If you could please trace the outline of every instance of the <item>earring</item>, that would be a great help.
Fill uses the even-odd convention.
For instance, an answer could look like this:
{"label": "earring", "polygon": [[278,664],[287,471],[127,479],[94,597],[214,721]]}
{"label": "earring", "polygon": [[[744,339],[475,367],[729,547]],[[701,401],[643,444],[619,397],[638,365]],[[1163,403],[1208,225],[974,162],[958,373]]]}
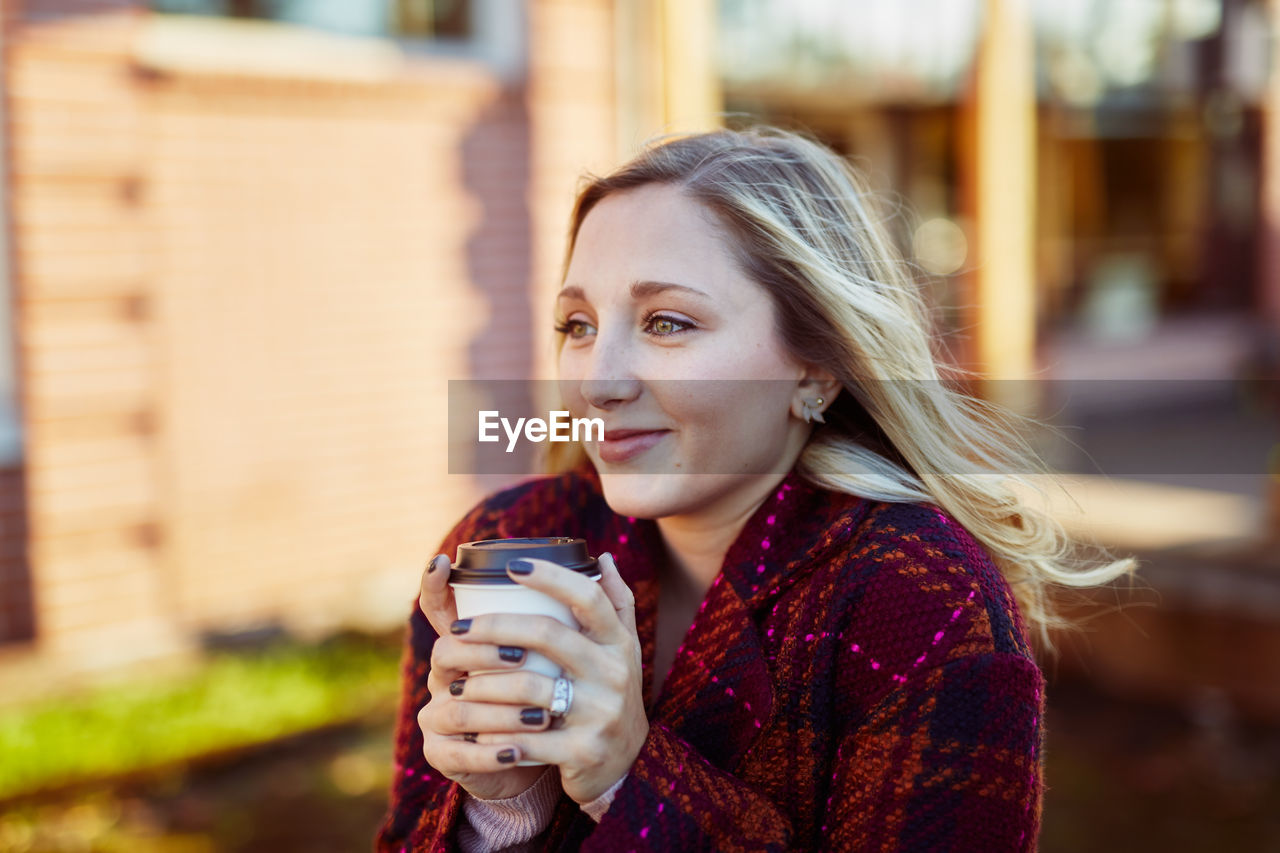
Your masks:
{"label": "earring", "polygon": [[813,420],[820,424],[824,424],[825,420],[822,415],[821,407],[825,404],[825,399],[820,396],[812,403],[806,401],[802,401],[802,416],[806,423],[811,423]]}

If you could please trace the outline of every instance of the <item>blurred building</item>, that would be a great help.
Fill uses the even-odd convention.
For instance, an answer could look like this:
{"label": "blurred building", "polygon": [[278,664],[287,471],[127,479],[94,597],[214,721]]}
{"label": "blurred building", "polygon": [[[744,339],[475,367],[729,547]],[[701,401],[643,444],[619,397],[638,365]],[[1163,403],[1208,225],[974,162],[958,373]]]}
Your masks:
{"label": "blurred building", "polygon": [[620,120],[617,103],[659,128],[667,111],[713,91],[712,83],[666,95],[664,71],[687,73],[699,54],[666,41],[673,27],[710,26],[709,5],[680,3],[660,17],[657,7],[609,0],[300,0],[291,3],[226,0],[11,0],[2,4],[7,284],[0,438],[6,465],[0,483],[0,695],[13,696],[87,672],[180,655],[209,633],[270,627],[319,632],[340,624],[396,625],[406,617],[423,564],[450,526],[489,484],[448,476],[444,431],[448,379],[523,376],[545,364],[568,210],[581,171],[611,166],[637,129]]}
{"label": "blurred building", "polygon": [[[938,298],[954,327],[970,327],[975,277],[994,260],[974,250],[982,166],[974,149],[979,114],[993,106],[979,98],[981,66],[1022,38],[1029,44],[1022,70],[1034,83],[1030,100],[1018,104],[1018,73],[999,81],[986,100],[1013,99],[1005,131],[1034,133],[1034,321],[1039,365],[1052,367],[1059,338],[1122,349],[1168,329],[1213,332],[1236,348],[1249,348],[1267,335],[1257,329],[1272,277],[1263,275],[1261,213],[1262,140],[1272,28],[1266,4],[1249,0],[1162,0],[1102,4],[1088,0],[909,0],[897,3],[842,3],[835,0],[724,0],[722,62],[728,109],[806,127],[866,165],[879,188],[899,194],[918,218],[897,223],[925,270],[938,276]],[[996,163],[1012,193],[1023,179],[1017,162]],[[968,352],[970,364],[988,367],[976,352]],[[1210,315],[1220,322],[1180,322]],[[1272,313],[1269,334],[1280,325]],[[998,24],[1014,16],[1012,29]]]}

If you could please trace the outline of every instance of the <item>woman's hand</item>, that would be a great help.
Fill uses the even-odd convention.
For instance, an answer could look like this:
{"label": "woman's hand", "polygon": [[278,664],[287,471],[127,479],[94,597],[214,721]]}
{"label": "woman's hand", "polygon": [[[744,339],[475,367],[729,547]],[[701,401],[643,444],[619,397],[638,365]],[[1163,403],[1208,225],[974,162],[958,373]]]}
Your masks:
{"label": "woman's hand", "polygon": [[[600,556],[601,579],[598,583],[552,562],[536,559],[512,560],[507,573],[519,583],[545,593],[569,606],[582,628],[578,632],[547,616],[496,614],[477,617],[462,625],[457,637],[475,655],[484,657],[500,646],[514,646],[539,652],[562,666],[574,689],[570,711],[551,729],[528,733],[529,726],[507,726],[508,734],[480,734],[477,742],[487,748],[516,746],[521,756],[559,766],[563,790],[580,805],[594,800],[628,772],[649,732],[642,694],[641,651],[637,633],[632,592],[620,576],[610,554]],[[554,680],[538,673],[489,673],[469,678],[463,693],[489,702],[512,701],[548,708],[552,702]]]}
{"label": "woman's hand", "polygon": [[[466,673],[472,670],[515,669],[523,658],[507,652],[505,658],[496,645],[462,643],[449,632],[457,617],[452,588],[447,584],[451,568],[448,557],[442,554],[434,558],[422,575],[419,607],[437,633],[427,684],[432,699],[417,715],[424,739],[423,756],[443,776],[460,784],[471,795],[481,799],[501,799],[516,796],[531,787],[547,768],[513,766],[520,758],[518,746],[509,739],[500,738],[482,745],[476,742],[477,734],[545,728],[546,713],[535,702],[522,698],[534,689],[487,696],[467,684]],[[523,707],[542,712],[538,725],[526,724],[521,717]],[[521,673],[503,673],[519,682]]]}

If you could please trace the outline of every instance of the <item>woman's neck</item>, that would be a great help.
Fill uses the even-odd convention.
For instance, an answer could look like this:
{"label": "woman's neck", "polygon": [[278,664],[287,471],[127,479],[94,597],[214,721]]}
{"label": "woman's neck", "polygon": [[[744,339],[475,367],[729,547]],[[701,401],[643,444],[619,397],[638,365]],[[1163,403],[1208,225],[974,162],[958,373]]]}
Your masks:
{"label": "woman's neck", "polygon": [[681,580],[695,588],[700,593],[705,593],[721,569],[727,552],[749,519],[782,480],[785,474],[759,479],[735,491],[730,498],[702,512],[659,518],[656,522],[662,537],[672,569]]}

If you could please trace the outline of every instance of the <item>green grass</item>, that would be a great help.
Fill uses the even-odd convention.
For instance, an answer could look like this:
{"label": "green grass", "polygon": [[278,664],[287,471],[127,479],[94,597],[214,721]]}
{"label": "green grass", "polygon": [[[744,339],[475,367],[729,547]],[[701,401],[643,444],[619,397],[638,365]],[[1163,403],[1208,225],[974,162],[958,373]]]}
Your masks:
{"label": "green grass", "polygon": [[124,684],[0,711],[0,798],[85,779],[99,778],[171,764],[215,752],[261,743],[394,707],[398,689],[398,645],[384,640],[347,636],[311,646],[280,642],[252,652],[212,653],[197,671],[180,679]]}

